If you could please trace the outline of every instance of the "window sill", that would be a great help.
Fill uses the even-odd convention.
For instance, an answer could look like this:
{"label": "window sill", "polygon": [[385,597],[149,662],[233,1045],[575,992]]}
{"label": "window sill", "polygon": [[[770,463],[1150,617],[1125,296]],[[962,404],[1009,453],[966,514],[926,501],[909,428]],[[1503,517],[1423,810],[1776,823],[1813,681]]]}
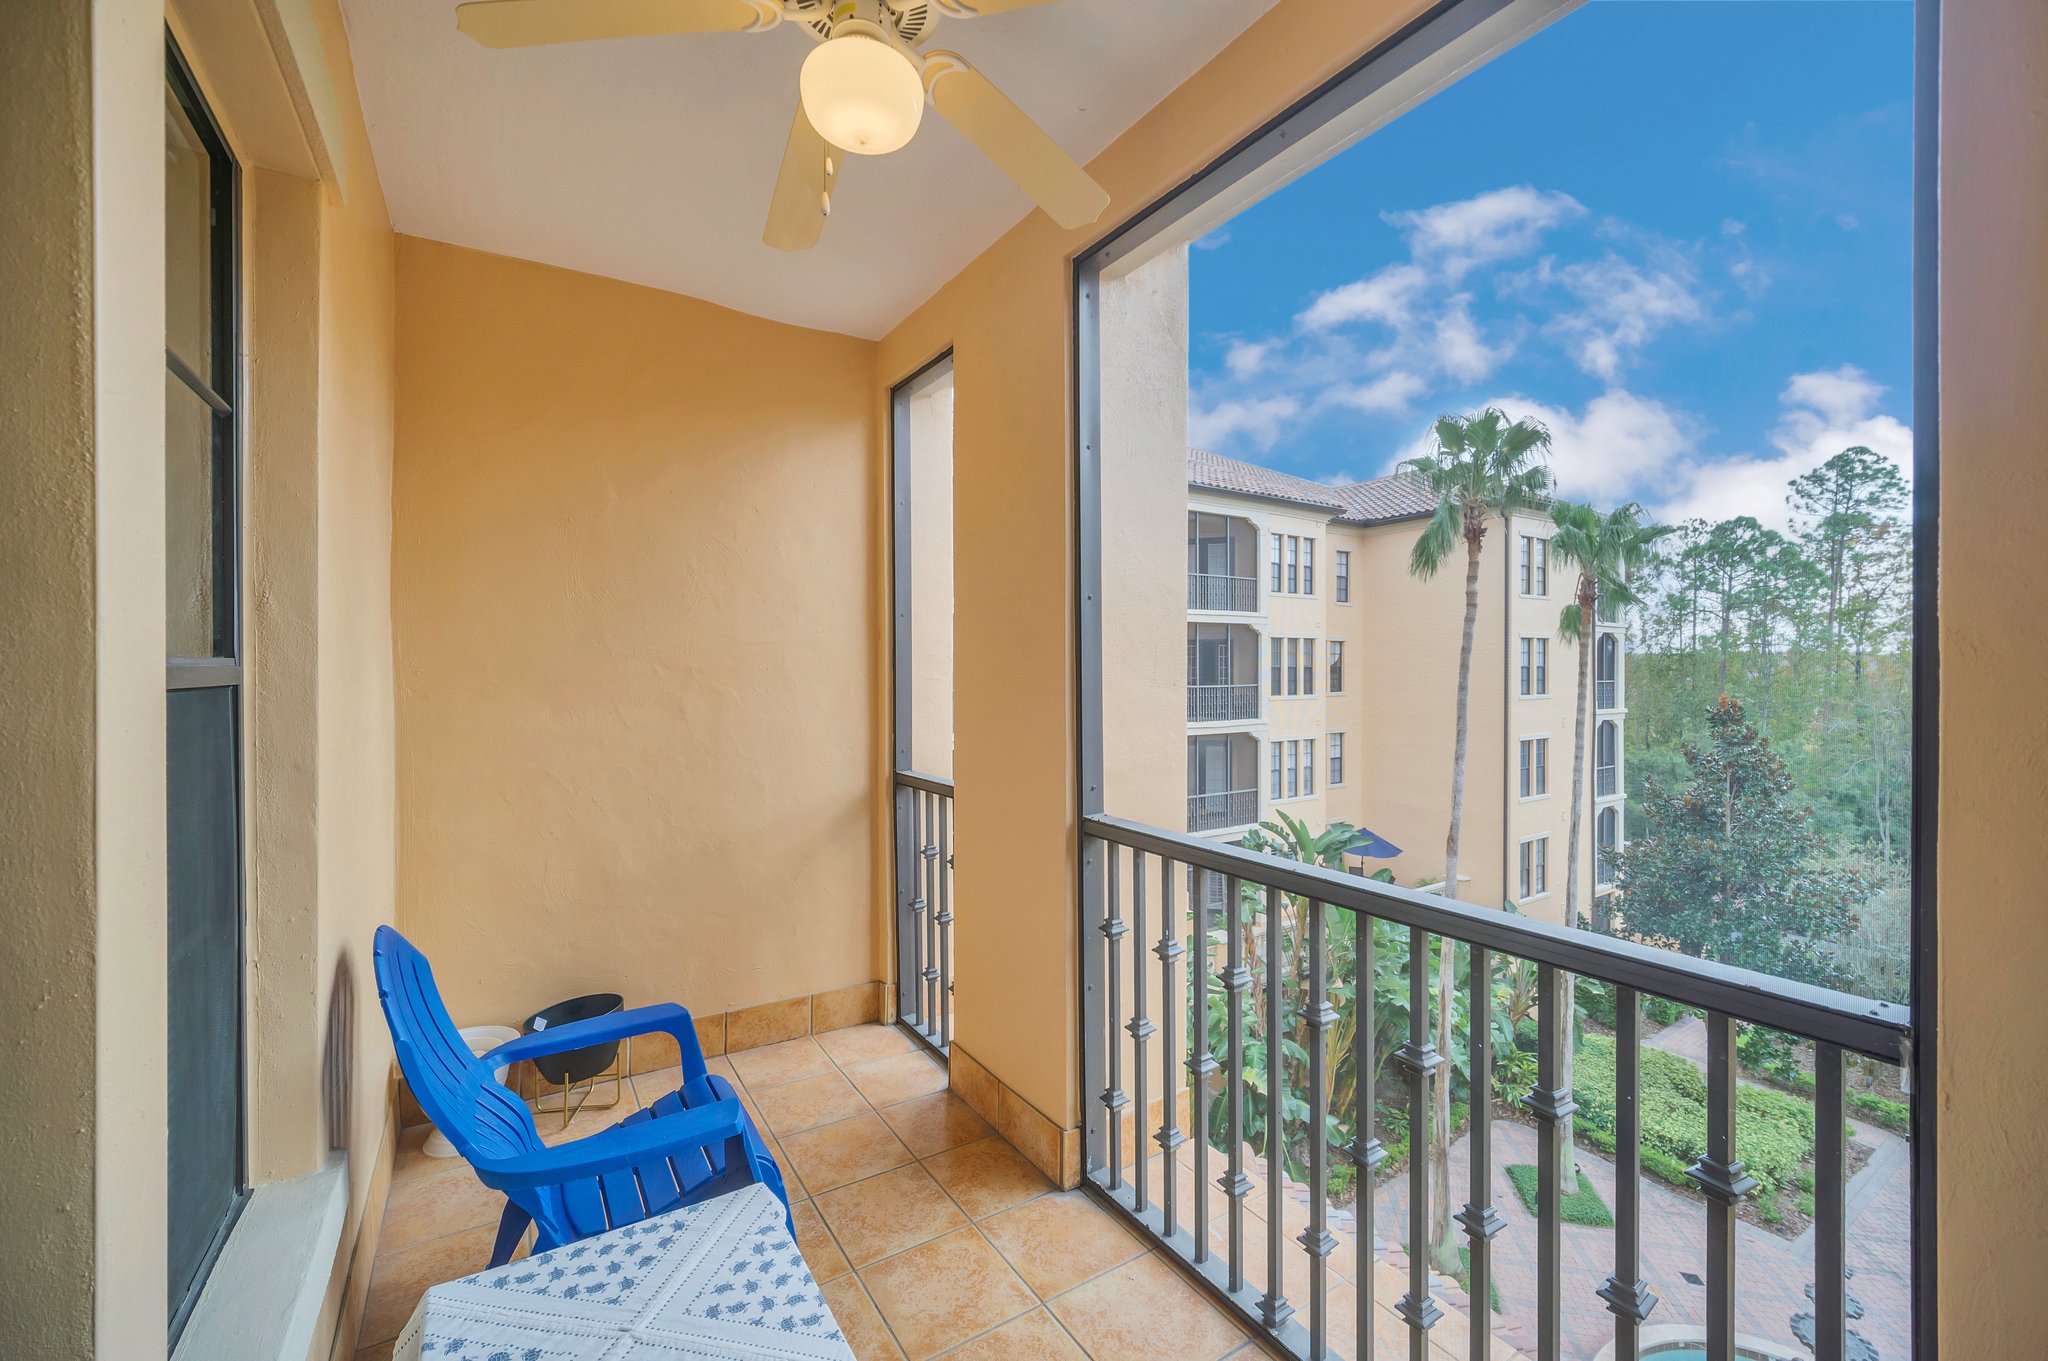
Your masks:
{"label": "window sill", "polygon": [[254,1188],[229,1234],[181,1336],[171,1361],[263,1361],[311,1355],[320,1312],[330,1283],[347,1211],[348,1181],[346,1155],[336,1151],[321,1168],[303,1176]]}

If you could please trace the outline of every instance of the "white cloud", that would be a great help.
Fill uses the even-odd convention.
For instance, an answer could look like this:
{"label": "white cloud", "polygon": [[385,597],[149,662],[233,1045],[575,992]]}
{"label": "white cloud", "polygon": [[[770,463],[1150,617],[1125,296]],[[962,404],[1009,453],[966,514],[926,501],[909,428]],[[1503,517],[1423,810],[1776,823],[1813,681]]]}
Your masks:
{"label": "white cloud", "polygon": [[1489,375],[1512,352],[1512,345],[1488,346],[1470,311],[1471,297],[1467,294],[1460,294],[1450,299],[1434,324],[1433,351],[1437,364],[1445,374],[1464,382],[1476,381]]}
{"label": "white cloud", "polygon": [[1416,397],[1426,391],[1428,384],[1418,375],[1402,370],[1394,370],[1366,383],[1332,388],[1325,395],[1325,399],[1333,403],[1366,413],[1396,413],[1406,410]]}
{"label": "white cloud", "polygon": [[1568,194],[1523,185],[1492,190],[1464,200],[1450,202],[1415,211],[1382,213],[1385,222],[1405,232],[1412,257],[1454,282],[1479,264],[1533,252],[1545,231],[1585,215],[1587,210]]}
{"label": "white cloud", "polygon": [[[1665,524],[1697,517],[1711,522],[1746,515],[1782,532],[1791,527],[1786,498],[1789,483],[1850,446],[1864,445],[1892,462],[1910,482],[1911,431],[1904,423],[1878,409],[1885,389],[1852,366],[1793,375],[1781,394],[1782,414],[1766,438],[1771,450],[1718,456],[1700,446],[1700,425],[1689,413],[1623,389],[1608,389],[1577,411],[1519,395],[1502,395],[1473,406],[1497,406],[1514,419],[1532,418],[1544,424],[1552,434],[1551,465],[1559,495],[1604,506],[1637,499]],[[1387,471],[1432,447],[1426,427],[1388,460]]]}
{"label": "white cloud", "polygon": [[1230,345],[1225,356],[1225,363],[1234,378],[1243,379],[1256,375],[1264,369],[1277,342],[1271,340],[1252,342],[1238,340]]}
{"label": "white cloud", "polygon": [[[1477,405],[1499,407],[1512,419],[1535,419],[1551,431],[1551,465],[1559,495],[1604,506],[1644,497],[1651,489],[1676,487],[1688,481],[1695,444],[1692,419],[1658,401],[1621,390],[1610,390],[1592,399],[1580,412],[1517,395],[1501,396]],[[1425,452],[1431,445],[1426,430],[1388,466]]]}
{"label": "white cloud", "polygon": [[1885,389],[1854,366],[1844,365],[1833,370],[1815,371],[1794,375],[1781,395],[1780,402],[1796,412],[1802,410],[1830,424],[1843,425],[1863,420],[1873,411]]}
{"label": "white cloud", "polygon": [[1227,228],[1218,228],[1196,239],[1192,244],[1194,249],[1203,250],[1217,250],[1230,242],[1231,234]]}
{"label": "white cloud", "polygon": [[1555,271],[1554,278],[1577,300],[1579,307],[1554,317],[1544,330],[1560,339],[1578,367],[1608,382],[1614,382],[1643,346],[1668,325],[1703,321],[1707,311],[1694,290],[1691,268],[1670,251],[1656,264],[1641,267],[1610,252],[1598,260],[1572,264]]}
{"label": "white cloud", "polygon": [[1885,389],[1852,365],[1793,375],[1779,398],[1785,409],[1768,438],[1775,454],[1744,454],[1695,466],[1687,486],[1658,509],[1670,521],[1697,516],[1712,521],[1739,515],[1754,515],[1766,528],[1788,530],[1791,520],[1786,498],[1788,484],[1850,446],[1863,445],[1892,462],[1911,484],[1912,434],[1907,424],[1877,409]]}
{"label": "white cloud", "polygon": [[1284,395],[1223,401],[1207,408],[1191,407],[1188,417],[1188,440],[1193,446],[1214,449],[1236,436],[1242,436],[1261,450],[1270,448],[1276,441],[1283,427],[1300,413],[1301,405],[1293,396]]}
{"label": "white cloud", "polygon": [[1369,276],[1320,294],[1295,320],[1310,331],[1326,330],[1334,326],[1363,321],[1375,321],[1399,326],[1407,321],[1413,300],[1427,282],[1425,272],[1413,264],[1394,264],[1386,267]]}

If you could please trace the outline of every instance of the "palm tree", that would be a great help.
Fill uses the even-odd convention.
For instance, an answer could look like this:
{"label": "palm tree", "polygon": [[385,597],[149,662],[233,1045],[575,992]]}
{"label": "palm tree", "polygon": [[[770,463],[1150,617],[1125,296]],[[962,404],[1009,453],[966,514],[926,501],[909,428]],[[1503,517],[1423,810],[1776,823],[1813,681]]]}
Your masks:
{"label": "palm tree", "polygon": [[[1426,581],[1448,562],[1462,542],[1466,563],[1462,640],[1459,658],[1451,803],[1442,893],[1456,899],[1469,732],[1470,672],[1478,608],[1481,555],[1490,520],[1539,506],[1550,491],[1551,477],[1546,460],[1551,438],[1545,426],[1530,419],[1511,421],[1502,410],[1489,407],[1474,417],[1442,416],[1433,427],[1434,450],[1403,463],[1402,469],[1420,481],[1437,503],[1410,555],[1410,574]],[[1438,1068],[1428,1146],[1432,1167],[1432,1201],[1436,1214],[1429,1244],[1434,1267],[1455,1276],[1460,1268],[1453,1239],[1449,1186],[1450,1100],[1451,1064]],[[1456,952],[1447,948],[1440,951],[1436,1048],[1440,1054],[1450,1055]]]}
{"label": "palm tree", "polygon": [[[1636,601],[1628,582],[1647,560],[1651,544],[1670,530],[1644,523],[1642,508],[1631,501],[1604,514],[1588,505],[1560,501],[1552,507],[1551,556],[1560,563],[1579,570],[1573,593],[1560,613],[1559,638],[1577,648],[1578,674],[1564,915],[1565,923],[1576,925],[1587,742],[1598,603],[1603,599],[1625,605]],[[1576,1006],[1569,1006],[1561,1032],[1560,1083],[1569,1091],[1572,1083]],[[1561,1121],[1560,1171],[1567,1194],[1575,1191],[1575,1150],[1569,1113]],[[1562,975],[1562,996],[1575,999],[1575,977]]]}

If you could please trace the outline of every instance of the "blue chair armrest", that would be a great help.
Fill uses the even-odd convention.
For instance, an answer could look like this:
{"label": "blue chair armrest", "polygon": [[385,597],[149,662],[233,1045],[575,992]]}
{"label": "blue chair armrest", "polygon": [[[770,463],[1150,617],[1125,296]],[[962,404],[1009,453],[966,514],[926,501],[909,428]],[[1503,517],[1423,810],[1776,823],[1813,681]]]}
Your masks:
{"label": "blue chair armrest", "polygon": [[614,1127],[603,1132],[567,1143],[506,1159],[485,1159],[474,1164],[480,1180],[497,1190],[548,1187],[658,1162],[679,1153],[690,1152],[724,1141],[728,1146],[728,1169],[747,1166],[743,1140],[748,1121],[737,1098],[728,1098],[688,1112]]}
{"label": "blue chair armrest", "polygon": [[481,1057],[491,1067],[608,1043],[636,1035],[666,1032],[676,1040],[686,1080],[703,1077],[706,1069],[691,1016],[685,1007],[672,1003],[662,1003],[619,1011],[523,1035],[498,1047]]}

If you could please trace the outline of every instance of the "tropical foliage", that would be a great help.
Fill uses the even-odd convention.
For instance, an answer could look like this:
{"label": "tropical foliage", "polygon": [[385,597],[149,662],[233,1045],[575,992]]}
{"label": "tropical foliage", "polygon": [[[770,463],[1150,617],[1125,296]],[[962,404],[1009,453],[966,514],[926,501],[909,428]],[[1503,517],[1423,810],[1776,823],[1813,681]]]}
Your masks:
{"label": "tropical foliage", "polygon": [[[1457,898],[1469,733],[1470,676],[1479,601],[1480,564],[1489,523],[1499,518],[1540,507],[1553,486],[1547,459],[1552,437],[1542,424],[1528,419],[1512,421],[1498,408],[1489,407],[1473,417],[1443,415],[1433,426],[1431,451],[1402,465],[1428,492],[1436,504],[1411,550],[1410,574],[1426,581],[1464,550],[1465,584],[1457,685],[1454,751],[1442,892]],[[1431,1170],[1430,1204],[1435,1208],[1428,1249],[1435,1268],[1450,1274],[1457,1270],[1450,1188],[1451,1078],[1446,1068],[1433,1083],[1433,1110],[1428,1142]],[[1436,1047],[1441,1054],[1450,1052],[1452,1008],[1445,1006],[1437,1018]],[[1446,952],[1439,964],[1438,994],[1447,999],[1455,994],[1451,957]]]}

